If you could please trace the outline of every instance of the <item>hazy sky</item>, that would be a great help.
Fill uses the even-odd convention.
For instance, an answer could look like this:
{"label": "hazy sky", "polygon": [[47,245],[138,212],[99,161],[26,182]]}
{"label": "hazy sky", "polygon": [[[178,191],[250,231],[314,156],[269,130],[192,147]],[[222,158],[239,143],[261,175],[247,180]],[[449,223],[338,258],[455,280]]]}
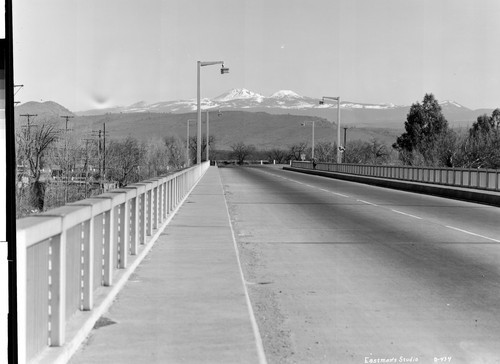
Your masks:
{"label": "hazy sky", "polygon": [[196,98],[196,61],[224,60],[231,73],[221,76],[218,66],[204,67],[202,71],[202,97],[215,97],[232,88],[245,88],[268,96],[279,89],[289,89],[307,97],[340,96],[344,100],[359,102],[409,104],[421,100],[426,92],[432,92],[440,100],[453,100],[471,108],[500,107],[500,1],[495,0],[76,0],[15,0],[14,8],[15,83],[25,85],[15,98],[21,102],[53,100],[74,111],[100,107],[127,105],[143,100],[148,102]]}

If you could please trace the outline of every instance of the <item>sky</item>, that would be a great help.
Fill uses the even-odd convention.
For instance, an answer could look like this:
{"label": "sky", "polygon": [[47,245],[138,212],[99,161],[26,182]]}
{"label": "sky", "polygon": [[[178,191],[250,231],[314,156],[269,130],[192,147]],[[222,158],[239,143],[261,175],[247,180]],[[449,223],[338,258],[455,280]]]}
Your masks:
{"label": "sky", "polygon": [[14,61],[15,83],[25,85],[16,95],[16,101],[55,101],[73,111],[128,105],[141,101],[152,102],[196,98],[196,61],[224,61],[231,73],[220,75],[220,65],[201,68],[201,96],[212,98],[234,88],[244,88],[268,96],[283,88],[308,97],[337,96],[346,101],[406,105],[422,100],[425,93],[433,93],[439,101],[452,100],[473,109],[500,107],[500,1],[495,0],[48,0],[15,0],[14,5]]}

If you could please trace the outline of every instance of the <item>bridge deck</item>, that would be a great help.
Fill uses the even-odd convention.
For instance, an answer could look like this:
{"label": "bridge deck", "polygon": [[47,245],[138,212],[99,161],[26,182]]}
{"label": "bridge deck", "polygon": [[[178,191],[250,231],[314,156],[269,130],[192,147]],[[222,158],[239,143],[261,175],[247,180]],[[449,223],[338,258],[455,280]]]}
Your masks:
{"label": "bridge deck", "polygon": [[238,256],[235,247],[221,182],[217,168],[211,166],[207,172],[161,235],[155,245],[133,274],[109,310],[99,321],[87,340],[72,358],[70,363],[151,363],[155,362],[168,363],[184,362],[189,363],[205,362],[228,363],[258,363],[261,350],[259,334],[254,334],[253,315],[247,304],[247,294],[241,276]]}

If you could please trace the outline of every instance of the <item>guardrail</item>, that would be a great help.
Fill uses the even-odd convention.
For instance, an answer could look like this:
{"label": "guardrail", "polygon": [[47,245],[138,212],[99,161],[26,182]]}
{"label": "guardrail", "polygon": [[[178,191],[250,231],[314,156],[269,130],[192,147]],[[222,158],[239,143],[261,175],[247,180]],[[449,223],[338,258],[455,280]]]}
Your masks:
{"label": "guardrail", "polygon": [[20,219],[17,224],[18,348],[19,362],[23,363],[32,359],[48,346],[60,346],[64,344],[67,321],[78,311],[92,310],[94,303],[94,293],[102,286],[112,286],[115,273],[127,267],[128,256],[137,254],[146,241],[176,207],[209,167],[207,162],[165,177],[155,178],[57,208],[44,213]]}
{"label": "guardrail", "polygon": [[[317,163],[315,170],[383,178],[443,185],[458,187],[477,189],[495,191],[500,191],[500,170],[481,169],[441,168],[402,166],[366,165],[354,164]],[[307,169],[313,169],[313,162],[291,161],[291,167]]]}

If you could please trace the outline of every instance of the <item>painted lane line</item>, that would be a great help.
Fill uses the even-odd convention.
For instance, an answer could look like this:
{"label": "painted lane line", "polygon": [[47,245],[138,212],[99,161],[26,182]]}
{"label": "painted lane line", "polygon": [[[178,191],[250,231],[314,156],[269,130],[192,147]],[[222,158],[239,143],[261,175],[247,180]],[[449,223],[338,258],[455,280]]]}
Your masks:
{"label": "painted lane line", "polygon": [[418,219],[422,219],[423,218],[413,215],[400,211],[392,209],[391,210],[391,211],[407,216]]}
{"label": "painted lane line", "polygon": [[358,199],[357,200],[358,202],[362,202],[362,203],[374,206],[379,206],[375,204],[370,202]]}
{"label": "painted lane line", "polygon": [[344,197],[349,198],[349,196],[339,193],[334,192],[330,192],[333,194]]}
{"label": "painted lane line", "polygon": [[445,226],[448,228],[465,233],[471,235],[475,236],[488,240],[495,242],[496,242],[500,243],[500,240],[495,239],[471,232],[451,226]]}

